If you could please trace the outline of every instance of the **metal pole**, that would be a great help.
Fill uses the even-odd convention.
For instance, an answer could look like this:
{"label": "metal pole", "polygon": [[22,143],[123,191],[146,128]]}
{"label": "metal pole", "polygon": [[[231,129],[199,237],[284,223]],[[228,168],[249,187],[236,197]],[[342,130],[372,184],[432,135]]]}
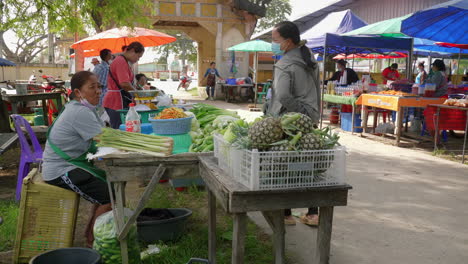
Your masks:
{"label": "metal pole", "polygon": [[462,154],[462,164],[464,164],[465,158],[465,153],[466,145],[468,130],[468,109],[466,112],[466,120],[467,118],[465,127],[464,140]]}
{"label": "metal pole", "polygon": [[[458,77],[460,68],[461,53],[461,48],[459,49],[458,60],[457,73],[456,73]],[[452,83],[453,85],[453,82]],[[468,116],[467,117],[468,119]]]}
{"label": "metal pole", "polygon": [[407,79],[410,80],[412,79],[412,76],[413,74],[411,65],[413,57],[414,42],[414,38],[411,38],[411,49],[409,51],[407,62]]}
{"label": "metal pole", "polygon": [[254,54],[254,85],[255,93],[254,104],[254,108],[256,108],[257,100],[258,87],[257,86],[257,73],[258,55],[256,51]]}
{"label": "metal pole", "polygon": [[323,87],[325,83],[325,76],[326,72],[325,68],[326,64],[326,50],[327,46],[326,41],[326,35],[325,38],[324,48],[323,55],[323,71],[322,82],[320,86],[321,97],[320,108],[320,128],[322,128],[323,118],[323,106],[324,94]]}

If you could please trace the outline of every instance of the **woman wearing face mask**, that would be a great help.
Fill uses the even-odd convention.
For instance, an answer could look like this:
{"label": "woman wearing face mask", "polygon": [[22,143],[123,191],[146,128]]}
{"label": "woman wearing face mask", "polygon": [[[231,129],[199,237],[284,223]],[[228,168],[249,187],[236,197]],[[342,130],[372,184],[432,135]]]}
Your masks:
{"label": "woman wearing face mask", "polygon": [[132,101],[132,97],[129,91],[137,90],[137,86],[134,82],[134,74],[132,69],[129,64],[135,64],[143,55],[145,50],[142,44],[138,42],[131,42],[125,49],[122,55],[116,57],[110,66],[108,78],[108,90],[103,100],[103,104],[110,119],[111,128],[118,129],[121,123],[120,114],[117,110],[128,108],[129,103]]}
{"label": "woman wearing face mask", "polygon": [[331,79],[328,80],[331,81],[338,81],[342,80],[342,77],[345,76],[345,71],[346,73],[346,79],[345,81],[347,85],[349,85],[358,81],[359,77],[358,76],[354,70],[350,68],[346,68],[346,66],[347,62],[345,60],[341,59],[336,62],[336,64],[338,71],[334,73],[334,74]]}
{"label": "woman wearing face mask", "polygon": [[[286,21],[280,23],[275,26],[272,32],[272,51],[277,55],[284,55],[275,65],[274,80],[271,102],[267,110],[267,114],[278,116],[290,112],[298,112],[307,115],[316,123],[318,123],[320,114],[320,93],[319,68],[310,51],[300,40],[300,35],[299,30],[293,22]],[[301,222],[310,225],[318,225],[318,208],[314,208],[309,208],[308,214],[301,217]],[[291,225],[295,224],[295,220],[291,215],[291,209],[285,210],[285,224]]]}
{"label": "woman wearing face mask", "polygon": [[427,78],[427,74],[424,68],[424,62],[420,62],[419,64],[418,62],[418,75],[416,76],[415,83],[418,84],[423,84]]}
{"label": "woman wearing face mask", "polygon": [[42,177],[46,183],[77,192],[85,199],[94,204],[93,211],[85,232],[88,246],[92,245],[93,239],[93,227],[95,219],[100,215],[111,210],[110,198],[105,178],[105,172],[95,167],[86,158],[87,154],[96,150],[93,138],[101,133],[103,124],[96,112],[96,107],[99,103],[101,88],[96,75],[87,71],[82,71],[73,75],[71,82],[72,93],[70,102],[66,104],[64,109],[50,128],[47,134],[47,140],[43,156]]}

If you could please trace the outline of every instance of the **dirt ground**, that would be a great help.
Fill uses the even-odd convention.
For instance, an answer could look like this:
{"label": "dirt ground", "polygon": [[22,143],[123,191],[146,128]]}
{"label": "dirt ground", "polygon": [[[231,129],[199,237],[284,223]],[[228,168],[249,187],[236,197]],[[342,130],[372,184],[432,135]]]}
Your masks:
{"label": "dirt ground", "polygon": [[[428,141],[417,147],[412,140],[405,141],[410,148],[391,146],[391,139],[376,137],[363,138],[349,133],[341,133],[341,144],[347,147],[347,182],[354,187],[349,194],[348,206],[335,208],[330,263],[337,264],[407,264],[466,264],[468,259],[468,194],[468,166],[459,163],[433,156],[431,142]],[[299,223],[295,226],[287,227],[286,242],[288,254],[294,255],[299,264],[310,264],[314,258],[316,241],[316,229]],[[0,199],[13,199],[16,183],[16,170],[19,152],[10,150],[8,155],[1,155],[0,161]],[[80,217],[76,237],[75,246],[83,246],[82,230],[89,216],[89,202],[80,201]],[[249,120],[253,120],[262,113],[247,111],[246,104],[235,105],[219,101],[209,102],[226,109],[240,110],[241,115]],[[254,213],[249,216],[268,233],[269,229],[259,214]],[[449,138],[448,149],[459,144],[459,139]],[[139,194],[138,187],[129,187],[134,190],[128,193]],[[183,98],[189,99],[188,93],[182,91]],[[306,209],[294,209],[295,212],[304,213]]]}

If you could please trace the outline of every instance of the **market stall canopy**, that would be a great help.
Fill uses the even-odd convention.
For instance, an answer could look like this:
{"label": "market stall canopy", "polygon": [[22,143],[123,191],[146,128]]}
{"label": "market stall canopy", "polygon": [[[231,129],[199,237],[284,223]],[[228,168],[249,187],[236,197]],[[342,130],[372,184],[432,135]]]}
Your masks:
{"label": "market stall canopy", "polygon": [[[382,36],[386,37],[403,38],[410,38],[406,34],[402,33],[401,28],[402,22],[406,19],[411,16],[411,14],[399,17],[374,23],[360,28],[343,34],[342,35],[346,36],[363,35]],[[414,48],[423,51],[434,52],[455,53],[459,53],[459,49],[454,49],[450,47],[443,47],[439,46],[433,41],[426,39],[418,38],[414,38]]]}
{"label": "market stall canopy", "polygon": [[253,41],[244,42],[233,46],[228,48],[229,51],[254,52],[270,52],[272,51],[271,47],[271,43],[261,40],[251,40]]}
{"label": "market stall canopy", "polygon": [[81,40],[73,44],[71,48],[85,51],[85,57],[98,56],[101,49],[110,49],[113,53],[122,52],[122,46],[128,45],[133,42],[136,41],[140,42],[143,46],[147,47],[158,46],[170,43],[176,41],[176,38],[171,36],[154,30],[136,27],[135,28],[126,27],[116,28],[108,30],[87,38]]}
{"label": "market stall canopy", "polygon": [[410,36],[444,42],[463,44],[468,44],[468,0],[453,0],[416,12],[402,22],[402,32]]}
{"label": "market stall canopy", "polygon": [[[338,54],[343,53],[347,54],[354,53],[368,53],[372,52],[381,53],[393,51],[410,51],[412,48],[412,38],[398,38],[398,40],[390,37],[372,36],[341,36],[336,34],[326,33],[325,42],[327,49],[327,54]],[[323,53],[323,46],[319,47],[310,47],[308,42],[307,44],[315,53]]]}
{"label": "market stall canopy", "polygon": [[404,19],[408,18],[412,14],[407,15],[370,24],[354,30],[344,33],[343,35],[351,36],[354,35],[378,35],[388,37],[408,37],[401,32],[401,24]]}
{"label": "market stall canopy", "polygon": [[350,10],[346,10],[344,11],[331,13],[322,20],[317,24],[301,34],[301,39],[307,40],[309,47],[323,46],[326,34],[328,33],[341,34],[360,28],[368,24],[357,16]]}
{"label": "market stall canopy", "polygon": [[0,59],[0,65],[1,67],[8,66],[16,66],[16,64],[8,60],[1,58]]}
{"label": "market stall canopy", "polygon": [[340,54],[334,57],[332,58],[336,60],[339,59],[353,59],[357,58],[370,59],[379,59],[398,58],[404,58],[408,56],[407,54],[400,52],[393,52],[386,54],[372,53],[354,54],[350,54],[346,56],[345,54]]}

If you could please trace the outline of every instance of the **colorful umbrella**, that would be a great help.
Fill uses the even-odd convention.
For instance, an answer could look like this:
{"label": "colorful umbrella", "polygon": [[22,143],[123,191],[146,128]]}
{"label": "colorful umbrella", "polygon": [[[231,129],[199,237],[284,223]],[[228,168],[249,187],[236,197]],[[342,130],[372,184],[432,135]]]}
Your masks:
{"label": "colorful umbrella", "polygon": [[400,52],[391,52],[393,53],[385,54],[374,53],[364,54],[350,54],[346,56],[344,55],[346,54],[340,54],[332,58],[335,59],[352,59],[356,58],[371,59],[379,59],[398,58],[403,58],[407,57],[407,54]]}
{"label": "colorful umbrella", "polygon": [[271,43],[260,40],[253,40],[247,42],[241,43],[228,48],[229,51],[231,51],[254,52],[255,56],[254,63],[254,78],[255,88],[254,86],[255,91],[254,106],[256,107],[258,89],[257,88],[257,74],[258,56],[258,52],[270,52],[272,51],[271,47]]}
{"label": "colorful umbrella", "polygon": [[468,0],[453,0],[416,12],[402,22],[401,31],[409,36],[451,43],[468,44]]}
{"label": "colorful umbrella", "polygon": [[408,18],[412,14],[403,16],[391,19],[382,21],[367,25],[349,32],[342,34],[343,35],[378,35],[388,37],[408,37],[401,32],[401,24],[404,19]]}
{"label": "colorful umbrella", "polygon": [[436,45],[443,47],[454,48],[464,49],[468,49],[468,44],[457,44],[441,42],[436,42]]}
{"label": "colorful umbrella", "polygon": [[136,41],[140,42],[143,46],[147,47],[158,46],[170,43],[176,41],[176,38],[166,34],[153,30],[136,27],[134,28],[127,27],[117,28],[108,30],[87,38],[81,40],[73,44],[70,48],[76,49],[80,49],[84,51],[86,57],[98,56],[101,49],[110,49],[113,53],[122,52],[122,47]]}

